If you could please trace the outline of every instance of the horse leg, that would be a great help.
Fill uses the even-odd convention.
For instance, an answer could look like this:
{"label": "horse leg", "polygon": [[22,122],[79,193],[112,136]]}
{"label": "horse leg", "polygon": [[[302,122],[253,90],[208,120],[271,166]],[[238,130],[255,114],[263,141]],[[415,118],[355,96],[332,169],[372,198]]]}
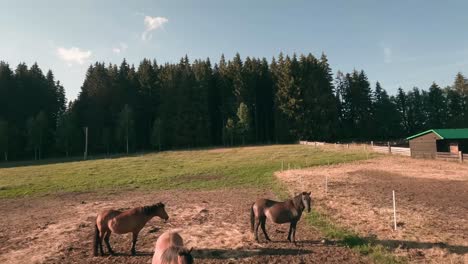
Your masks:
{"label": "horse leg", "polygon": [[103,242],[104,236],[105,233],[101,231],[99,233],[98,243],[100,251],[101,256],[104,256],[103,246]]}
{"label": "horse leg", "polygon": [[109,239],[110,239],[111,232],[109,229],[105,235],[104,240],[108,249],[110,255],[114,255],[115,254],[111,247]]}
{"label": "horse leg", "polygon": [[288,234],[287,240],[291,242],[291,236],[293,228],[293,223],[291,222]]}
{"label": "horse leg", "polygon": [[265,238],[267,241],[271,241],[271,239],[269,238],[267,233],[266,230],[265,226],[266,222],[266,217],[262,217],[260,221],[262,230],[264,234]]}
{"label": "horse leg", "polygon": [[258,218],[255,219],[254,233],[255,237],[255,241],[259,242],[257,241],[259,241],[258,236],[258,230],[260,226],[260,219]]}
{"label": "horse leg", "polygon": [[136,250],[135,248],[139,232],[139,229],[138,232],[133,232],[133,236],[132,243],[131,253],[132,255],[136,255]]}
{"label": "horse leg", "polygon": [[295,238],[296,230],[297,222],[293,222],[292,224],[291,222],[292,232],[292,241],[295,245],[296,243]]}

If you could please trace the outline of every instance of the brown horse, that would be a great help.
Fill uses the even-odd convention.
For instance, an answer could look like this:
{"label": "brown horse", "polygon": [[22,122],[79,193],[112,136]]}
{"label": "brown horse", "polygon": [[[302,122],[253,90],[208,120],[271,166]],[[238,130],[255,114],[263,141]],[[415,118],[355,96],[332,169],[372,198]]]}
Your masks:
{"label": "brown horse", "polygon": [[[255,235],[255,239],[258,243],[258,229],[260,225],[267,241],[271,241],[266,232],[265,225],[267,218],[277,224],[290,223],[289,233],[287,239],[291,242],[295,243],[296,226],[305,208],[306,208],[309,213],[311,209],[311,198],[310,196],[311,192],[303,192],[291,199],[281,202],[265,199],[258,199],[251,207],[251,229]],[[292,234],[292,240],[290,239]]]}
{"label": "brown horse", "polygon": [[184,247],[183,239],[177,232],[173,231],[166,231],[158,238],[155,247],[155,251],[152,260],[152,264],[189,264],[193,263],[193,258],[191,254],[192,249],[188,250]]}
{"label": "brown horse", "polygon": [[135,247],[138,235],[141,230],[149,220],[156,216],[157,216],[167,221],[169,217],[166,213],[164,203],[158,203],[154,205],[134,208],[125,211],[111,210],[104,211],[97,215],[95,228],[94,251],[94,255],[97,256],[99,247],[101,255],[104,255],[102,241],[104,239],[108,250],[111,255],[115,255],[110,245],[109,239],[112,232],[118,234],[133,233],[133,237],[131,250],[131,254],[135,256],[136,252]]}

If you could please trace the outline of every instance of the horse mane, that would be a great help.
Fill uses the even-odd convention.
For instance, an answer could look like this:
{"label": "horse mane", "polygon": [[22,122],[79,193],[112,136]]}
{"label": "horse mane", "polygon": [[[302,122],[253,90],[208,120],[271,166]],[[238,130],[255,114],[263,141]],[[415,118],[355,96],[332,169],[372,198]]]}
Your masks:
{"label": "horse mane", "polygon": [[145,215],[149,215],[153,214],[156,210],[162,207],[164,207],[164,204],[160,202],[152,205],[142,207],[142,210]]}
{"label": "horse mane", "polygon": [[292,201],[294,205],[294,207],[302,211],[305,209],[305,208],[302,202],[302,195],[306,193],[304,192],[302,193],[301,193],[292,198]]}
{"label": "horse mane", "polygon": [[185,258],[186,264],[192,264],[193,262],[193,258],[191,255],[191,250],[189,250],[183,247],[175,246],[171,246],[166,249],[161,256],[160,261],[161,259],[161,264],[171,264],[178,261],[178,257],[180,256]]}

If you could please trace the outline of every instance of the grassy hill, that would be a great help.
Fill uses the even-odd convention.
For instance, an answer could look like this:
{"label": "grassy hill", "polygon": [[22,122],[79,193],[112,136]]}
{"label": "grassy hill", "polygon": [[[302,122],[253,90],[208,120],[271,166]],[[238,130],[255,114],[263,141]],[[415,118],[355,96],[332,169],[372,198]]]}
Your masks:
{"label": "grassy hill", "polygon": [[339,163],[367,158],[369,154],[362,151],[341,150],[337,151],[320,149],[309,146],[297,145],[275,145],[271,146],[227,148],[186,151],[171,151],[119,158],[48,164],[33,165],[5,168],[0,168],[0,198],[43,195],[60,192],[70,192],[140,188],[163,189],[206,189],[240,187],[276,188],[276,182],[272,172],[281,170],[282,162],[285,170],[289,166],[293,168]]}

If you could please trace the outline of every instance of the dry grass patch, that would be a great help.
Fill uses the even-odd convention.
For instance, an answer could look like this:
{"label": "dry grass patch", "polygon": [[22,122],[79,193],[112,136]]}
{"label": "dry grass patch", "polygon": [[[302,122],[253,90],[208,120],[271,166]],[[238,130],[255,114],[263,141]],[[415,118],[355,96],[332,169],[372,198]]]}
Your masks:
{"label": "dry grass patch", "polygon": [[[355,231],[361,236],[370,238],[377,243],[393,249],[397,254],[408,257],[411,262],[425,261],[463,263],[468,262],[468,196],[468,166],[461,164],[387,156],[382,158],[332,166],[325,166],[279,173],[278,177],[295,191],[311,189],[319,210],[326,213],[333,221],[346,228]],[[397,193],[397,212],[398,230],[393,232],[392,189]],[[326,176],[329,182],[327,195],[324,186]]]}

